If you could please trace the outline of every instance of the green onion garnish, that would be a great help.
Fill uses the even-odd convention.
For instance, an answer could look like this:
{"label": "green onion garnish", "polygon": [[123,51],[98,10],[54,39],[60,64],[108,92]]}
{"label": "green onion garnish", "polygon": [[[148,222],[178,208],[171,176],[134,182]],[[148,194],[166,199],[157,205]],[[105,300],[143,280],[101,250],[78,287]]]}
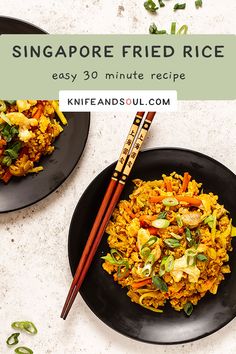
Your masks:
{"label": "green onion garnish", "polygon": [[165,211],[161,212],[157,217],[157,219],[165,219],[167,215],[167,212]]}
{"label": "green onion garnish", "polygon": [[33,354],[33,352],[30,348],[24,347],[19,347],[15,349],[15,353],[18,354]]}
{"label": "green onion garnish", "polygon": [[150,25],[149,29],[149,33],[152,34],[165,34],[167,33],[166,30],[158,30],[156,25],[154,23]]}
{"label": "green onion garnish", "polygon": [[193,310],[193,306],[191,302],[187,302],[184,306],[184,311],[188,317],[189,316],[191,315]]}
{"label": "green onion garnish", "polygon": [[197,255],[197,259],[200,261],[204,262],[208,260],[208,257],[206,255],[198,253],[200,254]]}
{"label": "green onion garnish", "polygon": [[155,5],[157,4],[152,0],[146,0],[148,1],[144,2],[144,6],[146,10],[153,13],[157,11],[156,10],[159,8]]}
{"label": "green onion garnish", "polygon": [[195,3],[195,5],[197,9],[201,7],[202,7],[202,0],[196,0]]}
{"label": "green onion garnish", "polygon": [[150,237],[149,240],[140,248],[142,249],[146,247],[152,247],[157,241],[159,239],[155,236]]}
{"label": "green onion garnish", "polygon": [[168,198],[164,198],[162,201],[162,203],[166,206],[171,206],[169,207],[174,206],[175,206],[179,204],[178,200],[176,198],[172,197],[166,197]]}
{"label": "green onion garnish", "polygon": [[160,8],[161,7],[165,7],[165,5],[162,0],[158,0]]}
{"label": "green onion garnish", "polygon": [[6,341],[6,342],[8,346],[12,346],[18,344],[19,341],[18,338],[20,335],[20,333],[14,333],[10,336],[9,336],[7,340]]}
{"label": "green onion garnish", "polygon": [[191,247],[195,245],[196,243],[191,232],[189,228],[186,227],[185,230],[186,239],[188,243],[189,246]]}
{"label": "green onion garnish", "polygon": [[180,242],[176,239],[172,238],[168,238],[164,240],[164,242],[167,246],[171,248],[175,248],[180,246]]}
{"label": "green onion garnish", "polygon": [[21,321],[19,322],[13,322],[11,325],[12,328],[24,331],[29,334],[34,335],[38,332],[36,327],[32,322],[26,321]]}
{"label": "green onion garnish", "polygon": [[176,5],[175,3],[174,10],[174,11],[179,10],[185,9],[186,7],[186,3],[181,4],[177,3]]}
{"label": "green onion garnish", "polygon": [[170,222],[166,219],[157,219],[152,222],[152,226],[158,228],[167,228],[170,224]]}
{"label": "green onion garnish", "polygon": [[164,292],[168,292],[168,287],[164,280],[160,278],[161,277],[155,275],[155,276],[152,277],[152,281],[154,286],[158,289]]}

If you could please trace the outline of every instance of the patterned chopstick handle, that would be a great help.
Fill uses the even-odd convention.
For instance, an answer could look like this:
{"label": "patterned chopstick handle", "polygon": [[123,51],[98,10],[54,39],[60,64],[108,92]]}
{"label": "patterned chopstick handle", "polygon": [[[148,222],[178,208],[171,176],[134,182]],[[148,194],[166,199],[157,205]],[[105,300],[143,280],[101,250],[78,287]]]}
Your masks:
{"label": "patterned chopstick handle", "polygon": [[144,112],[137,112],[137,113],[134,120],[128,135],[125,142],[117,163],[115,168],[113,172],[112,179],[116,181],[120,178],[120,175],[124,167],[126,162],[129,155],[129,153],[135,139],[137,133],[142,122],[143,116],[144,116]]}
{"label": "patterned chopstick handle", "polygon": [[144,140],[148,132],[155,115],[155,112],[150,112],[147,116],[140,131],[139,135],[130,154],[129,158],[126,164],[123,172],[119,181],[119,183],[124,184],[125,184],[127,179],[131,172],[132,168],[140,150]]}

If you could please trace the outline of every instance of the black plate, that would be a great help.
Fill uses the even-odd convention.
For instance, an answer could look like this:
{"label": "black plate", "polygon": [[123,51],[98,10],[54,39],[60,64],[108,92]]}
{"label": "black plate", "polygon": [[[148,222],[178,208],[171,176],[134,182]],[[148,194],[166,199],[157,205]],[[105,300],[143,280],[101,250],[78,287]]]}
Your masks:
{"label": "black plate", "polygon": [[[69,123],[65,128],[63,133],[56,140],[54,144],[56,149],[51,156],[44,157],[40,161],[45,170],[36,175],[29,175],[25,177],[17,178],[13,178],[6,186],[0,181],[0,213],[16,210],[30,205],[37,202],[47,196],[61,185],[70,174],[76,165],[84,149],[89,131],[90,119],[90,113],[64,113]],[[0,34],[41,34],[46,32],[28,23],[11,18],[5,17],[0,17]]]}
{"label": "black plate", "polygon": [[[220,285],[217,295],[206,295],[195,308],[190,318],[186,317],[183,311],[177,312],[167,305],[163,314],[157,314],[143,308],[136,304],[131,302],[124,289],[114,282],[112,277],[107,274],[101,267],[102,262],[100,257],[107,252],[108,248],[105,234],[80,292],[83,298],[92,311],[104,322],[113,329],[125,335],[141,341],[162,344],[176,344],[195,340],[208,335],[218,330],[235,317],[236,313],[236,257],[230,256],[230,264],[232,272]],[[140,178],[147,181],[161,178],[162,172],[166,174],[175,171],[181,173],[189,171],[193,178],[203,183],[205,192],[213,192],[220,196],[219,202],[224,204],[234,218],[236,214],[236,201],[235,197],[236,185],[236,176],[227,168],[215,160],[197,152],[175,148],[152,149],[141,153],[136,162],[131,176],[121,197],[126,199],[133,189],[132,178]],[[112,164],[96,177],[88,187],[81,198],[75,210],[72,220],[69,235],[69,258],[72,274],[74,274],[81,254],[106,187],[109,181],[114,165]]]}

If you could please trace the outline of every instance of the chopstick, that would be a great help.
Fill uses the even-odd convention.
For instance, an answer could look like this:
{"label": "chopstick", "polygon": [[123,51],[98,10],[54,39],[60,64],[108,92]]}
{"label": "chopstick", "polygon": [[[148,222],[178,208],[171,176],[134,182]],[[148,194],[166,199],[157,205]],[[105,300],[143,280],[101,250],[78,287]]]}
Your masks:
{"label": "chopstick", "polygon": [[81,257],[73,280],[64,305],[61,316],[62,318],[74,289],[85,263],[89,253],[91,247],[96,236],[96,233],[106,210],[107,206],[116,186],[119,177],[124,167],[136,136],[138,132],[142,122],[143,117],[145,112],[137,112],[136,114],[129,132],[124,144],[118,160],[114,170],[110,181],[101,204],[91,230],[84,250]]}
{"label": "chopstick", "polygon": [[143,142],[150,127],[151,123],[155,116],[155,112],[148,112],[148,113],[140,129],[144,112],[138,112],[136,115],[128,136],[124,145],[110,182],[99,210],[91,231],[87,242],[79,263],[62,311],[61,316],[65,320],[85,277],[96,252],[108,222],[118,201],[125,184],[140,150]]}

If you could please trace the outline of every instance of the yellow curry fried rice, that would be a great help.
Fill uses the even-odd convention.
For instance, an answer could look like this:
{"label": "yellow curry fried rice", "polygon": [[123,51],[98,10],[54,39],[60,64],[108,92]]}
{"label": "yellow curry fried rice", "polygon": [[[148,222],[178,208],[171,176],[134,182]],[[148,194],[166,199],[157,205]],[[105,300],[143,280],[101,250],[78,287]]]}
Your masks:
{"label": "yellow curry fried rice", "polygon": [[161,180],[150,181],[134,180],[135,188],[128,200],[123,200],[119,202],[106,229],[110,251],[106,256],[102,257],[104,261],[102,265],[105,271],[113,275],[114,280],[128,289],[127,295],[135,302],[148,309],[157,312],[163,312],[163,307],[168,300],[175,310],[179,311],[183,309],[188,316],[192,313],[193,307],[208,292],[215,294],[226,273],[230,273],[230,268],[227,264],[229,258],[228,253],[231,249],[231,238],[235,230],[228,212],[218,201],[218,196],[211,193],[203,193],[202,184],[192,180],[190,175],[187,171],[183,176],[173,172],[169,176],[163,175]]}
{"label": "yellow curry fried rice", "polygon": [[14,101],[6,101],[0,100],[0,180],[6,183],[10,180],[12,176],[24,176],[30,173],[39,173],[44,167],[37,165],[35,166],[43,155],[51,154],[54,150],[53,142],[63,130],[61,123],[64,125],[67,124],[67,120],[59,109],[57,101],[18,100]]}

